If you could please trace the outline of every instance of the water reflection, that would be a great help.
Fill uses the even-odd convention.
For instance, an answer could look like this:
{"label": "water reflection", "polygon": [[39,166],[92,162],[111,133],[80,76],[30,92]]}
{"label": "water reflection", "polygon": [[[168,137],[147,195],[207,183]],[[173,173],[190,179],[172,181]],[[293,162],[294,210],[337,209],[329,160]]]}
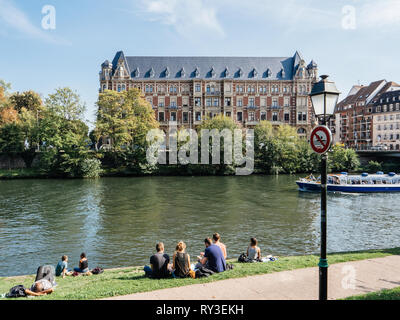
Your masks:
{"label": "water reflection", "polygon": [[[135,178],[108,178],[95,181],[73,180],[38,180],[0,181],[0,276],[34,273],[38,265],[48,263],[55,264],[62,254],[69,254],[71,267],[77,264],[81,251],[86,251],[91,266],[114,267],[147,263],[156,241],[164,241],[168,252],[172,254],[176,241],[183,240],[187,243],[189,252],[193,257],[203,250],[203,239],[215,232],[221,233],[230,257],[236,257],[245,250],[250,237],[257,237],[264,252],[278,255],[299,254],[317,252],[319,248],[319,194],[298,192],[295,184],[296,176],[252,176],[248,177],[157,177]],[[328,251],[334,251],[399,246],[399,210],[396,204],[396,195],[355,195],[329,194],[328,199]]]}

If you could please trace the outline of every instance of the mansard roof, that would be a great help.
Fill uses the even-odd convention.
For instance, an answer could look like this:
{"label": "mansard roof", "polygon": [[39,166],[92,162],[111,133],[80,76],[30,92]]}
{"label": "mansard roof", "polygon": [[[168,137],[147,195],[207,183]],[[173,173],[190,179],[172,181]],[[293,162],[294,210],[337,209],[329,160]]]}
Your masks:
{"label": "mansard roof", "polygon": [[[253,80],[261,79],[276,80],[293,80],[295,71],[302,58],[298,52],[292,57],[181,57],[177,56],[173,57],[169,56],[126,56],[120,50],[112,61],[114,71],[122,59],[124,61],[124,65],[131,76],[138,80],[144,80],[149,77],[149,73],[145,72],[135,73],[134,70],[154,70],[154,80],[166,78],[166,69],[170,80],[190,80],[195,78],[204,79],[240,79],[244,80],[248,79]],[[196,69],[199,75],[196,78]]]}

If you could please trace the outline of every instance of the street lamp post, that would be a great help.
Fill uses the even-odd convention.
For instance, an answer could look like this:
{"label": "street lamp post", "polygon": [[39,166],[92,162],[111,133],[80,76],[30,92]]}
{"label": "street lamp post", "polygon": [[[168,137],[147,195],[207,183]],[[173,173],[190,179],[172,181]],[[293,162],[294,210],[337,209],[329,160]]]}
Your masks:
{"label": "street lamp post", "polygon": [[[319,266],[319,300],[327,300],[328,282],[327,241],[327,162],[328,156],[326,153],[321,155],[321,248]],[[322,125],[326,126],[328,118],[333,114],[340,93],[333,82],[327,80],[328,76],[322,74],[321,80],[313,85],[310,95],[315,114],[321,120]]]}

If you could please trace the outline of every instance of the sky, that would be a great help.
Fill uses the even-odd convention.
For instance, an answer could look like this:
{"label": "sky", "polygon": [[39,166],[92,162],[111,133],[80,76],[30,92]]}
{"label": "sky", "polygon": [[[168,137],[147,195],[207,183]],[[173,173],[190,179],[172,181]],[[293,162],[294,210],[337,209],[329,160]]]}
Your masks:
{"label": "sky", "polygon": [[150,56],[247,56],[286,57],[293,56],[297,49],[308,63],[312,58],[317,62],[320,74],[328,74],[345,97],[353,84],[368,84],[373,81],[383,79],[400,82],[400,65],[399,61],[400,43],[400,0],[339,0],[331,1],[309,0],[287,0],[283,1],[261,0],[101,0],[0,0],[0,78],[12,84],[12,91],[35,90],[45,97],[59,87],[69,86],[78,92],[87,106],[86,118],[90,126],[94,118],[99,87],[99,74],[101,62],[112,59],[117,51],[123,50],[125,55]]}

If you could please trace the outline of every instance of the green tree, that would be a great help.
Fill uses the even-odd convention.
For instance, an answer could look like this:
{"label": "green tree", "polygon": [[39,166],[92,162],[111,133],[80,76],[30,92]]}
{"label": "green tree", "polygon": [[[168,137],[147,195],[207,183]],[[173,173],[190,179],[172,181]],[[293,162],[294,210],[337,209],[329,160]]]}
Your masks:
{"label": "green tree", "polygon": [[355,150],[351,149],[347,149],[339,145],[334,145],[331,151],[328,156],[328,162],[329,170],[333,172],[348,171],[356,170],[359,167],[360,163],[358,156]]}
{"label": "green tree", "polygon": [[39,112],[41,111],[42,107],[42,100],[40,96],[36,92],[32,91],[27,91],[21,93],[17,92],[12,94],[9,99],[10,99],[10,102],[18,113],[21,113],[23,109],[25,109],[32,112],[39,117]]}
{"label": "green tree", "polygon": [[48,109],[53,112],[57,115],[67,120],[82,120],[85,112],[86,108],[85,104],[81,100],[79,94],[74,91],[68,87],[58,88],[54,94],[50,94],[46,100],[45,103]]}
{"label": "green tree", "polygon": [[97,104],[98,108],[96,126],[93,135],[97,141],[110,141],[112,153],[107,153],[108,162],[116,166],[126,166],[136,169],[147,165],[146,152],[148,144],[146,140],[147,133],[152,129],[157,129],[159,125],[155,118],[154,112],[151,106],[141,95],[140,91],[136,89],[132,89],[122,92],[118,92],[107,90],[99,95]]}

